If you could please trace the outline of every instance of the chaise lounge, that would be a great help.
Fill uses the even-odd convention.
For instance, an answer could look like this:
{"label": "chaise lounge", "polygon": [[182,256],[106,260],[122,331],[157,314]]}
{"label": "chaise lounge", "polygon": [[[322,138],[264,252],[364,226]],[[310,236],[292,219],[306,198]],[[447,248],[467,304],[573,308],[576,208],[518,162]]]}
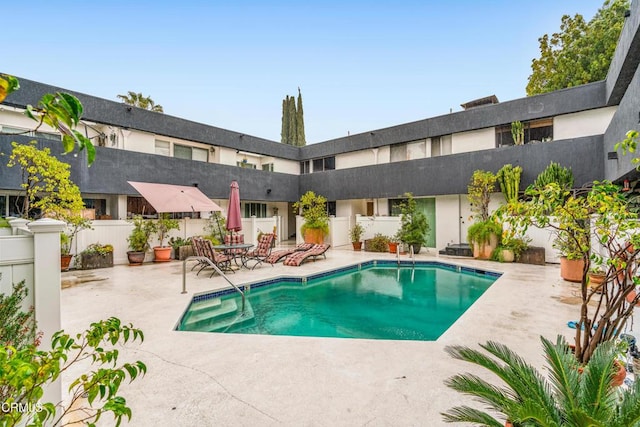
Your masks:
{"label": "chaise lounge", "polygon": [[284,260],[285,257],[299,251],[307,251],[313,247],[313,243],[300,243],[294,247],[272,251],[270,255],[264,261],[271,264],[275,264],[280,261]]}
{"label": "chaise lounge", "polygon": [[284,265],[293,266],[299,266],[303,263],[310,259],[314,260],[318,257],[323,255],[326,260],[326,252],[331,246],[327,244],[314,244],[311,249],[304,251],[299,251],[292,254],[286,257],[283,263]]}

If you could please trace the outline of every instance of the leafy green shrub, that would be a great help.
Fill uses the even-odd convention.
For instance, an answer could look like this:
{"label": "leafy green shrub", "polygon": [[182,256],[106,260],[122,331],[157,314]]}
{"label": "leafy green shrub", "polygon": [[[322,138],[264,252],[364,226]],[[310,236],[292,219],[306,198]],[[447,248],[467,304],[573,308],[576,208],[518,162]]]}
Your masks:
{"label": "leafy green shrub", "polygon": [[299,201],[293,204],[294,209],[301,209],[301,214],[305,221],[301,228],[301,233],[304,234],[307,229],[318,229],[322,230],[324,234],[328,234],[329,230],[329,218],[326,207],[326,198],[320,195],[316,195],[313,191],[307,191],[300,199]]}
{"label": "leafy green shrub", "polygon": [[492,220],[488,220],[486,221],[476,222],[468,228],[467,233],[467,242],[472,243],[485,244],[490,242],[490,236],[493,234],[500,238],[502,234],[502,225]]}
{"label": "leafy green shrub", "polygon": [[406,198],[400,205],[401,215],[401,226],[397,234],[400,241],[409,244],[425,245],[427,234],[430,229],[427,219],[424,213],[417,210],[416,202],[411,193],[404,193]]}
{"label": "leafy green shrub", "polygon": [[34,317],[34,310],[32,306],[26,313],[22,311],[23,300],[28,296],[28,291],[24,279],[17,284],[13,284],[13,291],[10,295],[0,294],[0,345],[21,348],[27,345],[39,344],[40,337],[36,332],[36,323]]}
{"label": "leafy green shrub", "polygon": [[370,252],[388,252],[388,244],[390,240],[387,236],[383,235],[380,233],[376,233],[373,238],[367,241],[366,250]]}

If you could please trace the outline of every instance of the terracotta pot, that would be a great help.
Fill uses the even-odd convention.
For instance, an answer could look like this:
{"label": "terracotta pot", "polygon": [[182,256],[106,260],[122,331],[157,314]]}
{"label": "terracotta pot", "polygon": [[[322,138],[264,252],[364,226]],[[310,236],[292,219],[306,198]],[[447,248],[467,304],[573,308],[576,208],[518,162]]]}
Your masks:
{"label": "terracotta pot", "polygon": [[390,253],[394,254],[397,252],[398,244],[397,242],[390,242],[388,243],[389,251]]}
{"label": "terracotta pot", "polygon": [[476,242],[473,243],[473,248],[474,258],[479,259],[485,259],[487,260],[491,258],[491,253],[496,249],[498,242],[498,236],[492,233],[490,236],[489,242],[487,242],[480,244]]}
{"label": "terracotta pot", "polygon": [[[633,303],[637,295],[636,291],[634,290],[632,290],[628,295],[627,293],[626,299],[628,303]],[[636,304],[637,307],[640,307],[640,302],[639,300]]]}
{"label": "terracotta pot", "polygon": [[560,264],[560,271],[561,277],[565,280],[572,282],[581,282],[584,266],[584,259],[570,260],[565,257],[561,257]]}
{"label": "terracotta pot", "polygon": [[602,291],[601,288],[606,276],[604,273],[589,273],[589,285],[590,289],[599,293],[603,292]]}
{"label": "terracotta pot", "polygon": [[166,247],[155,247],[153,248],[154,252],[154,262],[166,262],[170,261],[171,257],[171,252],[172,248],[170,246]]}
{"label": "terracotta pot", "polygon": [[626,369],[624,365],[620,362],[618,360],[614,360],[614,365],[617,369],[616,373],[612,379],[611,386],[616,387],[621,386],[624,382],[625,377],[626,379]]}
{"label": "terracotta pot", "polygon": [[62,254],[61,257],[61,271],[68,271],[69,269],[70,263],[73,256],[74,255],[66,254]]}
{"label": "terracotta pot", "polygon": [[359,242],[352,242],[352,244],[354,251],[361,251],[362,247],[362,242],[358,241]]}
{"label": "terracotta pot", "polygon": [[128,251],[127,253],[129,264],[134,266],[141,265],[143,264],[145,257],[145,252]]}
{"label": "terracotta pot", "polygon": [[324,234],[322,230],[320,229],[306,229],[304,235],[304,239],[305,243],[322,244],[324,243]]}

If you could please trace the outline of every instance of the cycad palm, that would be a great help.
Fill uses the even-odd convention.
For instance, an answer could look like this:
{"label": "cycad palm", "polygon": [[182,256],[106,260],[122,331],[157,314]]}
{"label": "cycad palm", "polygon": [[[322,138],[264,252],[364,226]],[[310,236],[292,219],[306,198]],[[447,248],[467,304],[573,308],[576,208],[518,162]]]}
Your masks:
{"label": "cycad palm", "polygon": [[155,103],[150,97],[146,97],[141,93],[136,93],[132,91],[128,91],[127,95],[117,95],[118,98],[122,100],[125,104],[135,106],[147,110],[163,113],[163,107]]}
{"label": "cycad palm", "polygon": [[[493,342],[489,342],[480,346],[494,357],[489,356],[480,351],[460,346],[447,347],[446,351],[454,358],[470,362],[488,369],[503,380],[507,387],[495,386],[475,375],[468,373],[454,376],[446,381],[446,385],[460,392],[474,397],[494,413],[501,413],[515,426],[588,426],[625,427],[640,426],[640,380],[628,389],[616,389],[610,384],[614,373],[615,348],[612,341],[600,344],[580,375],[578,362],[570,350],[564,338],[559,336],[555,344],[541,336],[550,375],[547,379],[506,346]],[[466,406],[452,408],[442,416],[446,422],[466,422],[484,426],[504,426],[492,414]]]}

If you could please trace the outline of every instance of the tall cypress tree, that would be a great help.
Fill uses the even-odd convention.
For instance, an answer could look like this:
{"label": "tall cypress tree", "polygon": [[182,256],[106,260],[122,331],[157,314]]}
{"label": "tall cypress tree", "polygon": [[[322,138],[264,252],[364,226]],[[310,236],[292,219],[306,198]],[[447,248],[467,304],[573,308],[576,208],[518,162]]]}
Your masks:
{"label": "tall cypress tree", "polygon": [[303,109],[301,92],[299,86],[298,88],[297,110],[296,117],[296,128],[297,146],[305,146],[306,144],[304,125],[304,114]]}
{"label": "tall cypress tree", "polygon": [[304,114],[302,104],[302,98],[300,88],[298,88],[297,108],[296,105],[296,100],[295,96],[286,95],[285,99],[283,99],[282,106],[281,135],[281,142],[287,144],[297,146],[302,146],[306,145],[306,140],[304,128]]}
{"label": "tall cypress tree", "polygon": [[282,104],[282,116],[281,139],[281,143],[290,144],[289,137],[289,129],[288,100],[289,96],[287,95],[285,99],[283,99]]}
{"label": "tall cypress tree", "polygon": [[295,97],[291,96],[292,97],[288,97],[288,120],[289,144],[293,145],[297,145],[296,116],[296,112]]}

